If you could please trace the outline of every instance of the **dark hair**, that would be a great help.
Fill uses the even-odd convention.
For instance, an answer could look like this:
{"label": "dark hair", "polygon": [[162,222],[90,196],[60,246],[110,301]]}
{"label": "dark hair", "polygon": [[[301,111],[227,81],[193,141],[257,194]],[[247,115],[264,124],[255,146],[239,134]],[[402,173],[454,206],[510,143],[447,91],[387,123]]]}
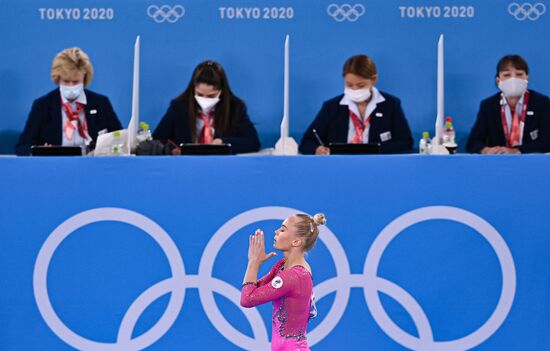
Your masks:
{"label": "dark hair", "polygon": [[188,103],[188,121],[192,139],[196,139],[196,119],[199,111],[199,107],[195,100],[195,87],[201,83],[210,85],[221,91],[220,100],[215,108],[214,123],[217,134],[224,137],[231,132],[232,126],[231,120],[232,100],[234,96],[231,90],[224,70],[220,64],[214,61],[209,60],[201,63],[195,68],[191,79],[185,91],[175,99]]}
{"label": "dark hair", "polygon": [[528,76],[529,72],[528,65],[526,61],[519,55],[506,55],[500,59],[497,65],[496,76],[498,77],[500,72],[504,71],[507,67],[511,65],[513,67],[518,70],[523,70]]}
{"label": "dark hair", "polygon": [[343,76],[349,73],[357,75],[367,79],[372,79],[377,73],[376,66],[371,58],[366,55],[356,55],[349,58],[345,63],[343,67]]}

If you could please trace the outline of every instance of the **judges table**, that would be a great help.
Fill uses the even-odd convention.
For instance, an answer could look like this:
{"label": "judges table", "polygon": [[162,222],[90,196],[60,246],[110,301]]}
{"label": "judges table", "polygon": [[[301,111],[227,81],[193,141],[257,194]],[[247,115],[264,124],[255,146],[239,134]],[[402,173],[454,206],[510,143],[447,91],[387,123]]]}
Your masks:
{"label": "judges table", "polygon": [[[239,306],[240,288],[247,262],[248,235],[258,228],[265,230],[266,248],[271,249],[273,232],[287,216],[297,212],[324,212],[328,220],[307,260],[312,265],[318,316],[310,321],[307,337],[312,350],[542,350],[550,346],[550,205],[550,158],[543,155],[507,156],[404,156],[242,157],[0,158],[1,219],[0,264],[3,273],[0,294],[0,350],[21,350],[268,350],[271,330],[271,305],[246,310]],[[260,268],[264,274],[277,259],[273,258]]]}

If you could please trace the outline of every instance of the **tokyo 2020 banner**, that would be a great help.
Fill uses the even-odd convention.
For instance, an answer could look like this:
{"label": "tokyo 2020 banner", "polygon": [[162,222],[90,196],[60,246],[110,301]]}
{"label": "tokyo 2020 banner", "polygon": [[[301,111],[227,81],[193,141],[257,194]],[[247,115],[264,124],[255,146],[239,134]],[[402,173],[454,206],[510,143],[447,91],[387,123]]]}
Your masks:
{"label": "tokyo 2020 banner", "polygon": [[344,61],[353,54],[364,53],[372,56],[379,69],[378,88],[400,97],[416,141],[424,130],[432,131],[436,114],[436,44],[440,33],[445,34],[445,113],[453,117],[459,144],[464,145],[481,100],[497,91],[494,80],[497,60],[507,53],[520,53],[530,63],[529,87],[550,94],[548,49],[550,45],[548,4],[546,0],[451,1],[401,0],[342,1],[330,0],[233,0],[123,1],[119,0],[45,1],[0,1],[0,107],[3,115],[0,121],[0,153],[11,153],[25,122],[33,100],[54,88],[49,78],[51,62],[56,53],[67,47],[80,46],[90,55],[96,74],[90,88],[110,97],[123,125],[130,122],[133,46],[137,34],[141,36],[141,119],[155,127],[166,110],[170,101],[184,90],[196,65],[207,58],[217,60],[226,68],[233,91],[247,102],[250,115],[259,132],[263,147],[272,147],[277,139],[283,110],[283,44],[286,33],[291,35],[290,76],[290,94],[291,134],[298,140],[321,107],[322,102],[343,92],[341,72]]}
{"label": "tokyo 2020 banner", "polygon": [[[274,231],[286,217],[298,212],[324,212],[329,219],[308,259],[312,267],[318,314],[308,327],[308,341],[313,350],[335,350],[345,343],[347,350],[511,350],[543,350],[550,342],[547,302],[550,297],[548,181],[546,156],[517,157],[517,168],[510,168],[508,159],[500,157],[451,157],[427,158],[408,156],[358,158],[337,157],[329,158],[302,157],[269,159],[264,157],[77,159],[3,159],[1,165],[8,171],[0,173],[2,226],[0,258],[3,274],[0,296],[1,350],[81,350],[85,351],[190,350],[269,350],[271,305],[246,310],[239,306],[241,284],[246,266],[248,235],[258,228],[265,230],[268,250]],[[186,180],[191,171],[200,182]],[[261,267],[265,273],[274,260]],[[71,181],[57,175],[70,174]],[[511,187],[509,179],[520,180]]]}

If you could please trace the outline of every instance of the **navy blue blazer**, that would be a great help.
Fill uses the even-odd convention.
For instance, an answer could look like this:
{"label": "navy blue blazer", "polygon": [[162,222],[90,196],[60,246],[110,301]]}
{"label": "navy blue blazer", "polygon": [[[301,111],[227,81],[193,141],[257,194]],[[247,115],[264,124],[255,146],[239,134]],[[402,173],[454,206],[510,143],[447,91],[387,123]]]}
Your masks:
{"label": "navy blue blazer", "polygon": [[[56,89],[39,98],[34,101],[23,131],[15,148],[16,154],[21,156],[30,155],[30,147],[34,145],[43,145],[46,143],[53,145],[62,145],[62,126],[61,97],[59,89]],[[107,97],[93,92],[89,90],[85,90],[87,104],[84,110],[88,127],[88,133],[95,143],[99,131],[106,129],[110,132],[123,129],[110,102]],[[93,115],[89,111],[94,111]]]}
{"label": "navy blue blazer", "polygon": [[[545,152],[550,152],[550,102],[549,97],[529,89],[530,92],[523,134],[522,143],[518,148],[522,153]],[[498,93],[481,102],[476,121],[471,130],[466,147],[468,152],[473,153],[480,153],[483,147],[506,146],[506,141],[502,123],[500,99],[502,94]]]}
{"label": "navy blue blazer", "polygon": [[[391,95],[384,92],[379,92],[384,96],[385,101],[377,104],[376,108],[371,115],[369,134],[369,143],[380,143],[380,149],[382,153],[398,153],[407,152],[412,149],[413,141],[408,123],[404,115],[399,99]],[[299,149],[302,154],[314,154],[319,143],[312,130],[316,129],[317,133],[322,141],[327,147],[331,143],[346,143],[348,140],[349,110],[347,105],[340,105],[340,102],[344,95],[343,94],[324,102],[320,111],[303,136]],[[379,135],[386,132],[391,132],[391,139],[386,141],[382,142]],[[383,114],[379,118],[375,114]]]}
{"label": "navy blue blazer", "polygon": [[[260,149],[260,143],[257,132],[247,113],[246,106],[243,101],[233,96],[231,103],[231,119],[232,130],[230,134],[220,137],[216,129],[214,137],[222,139],[224,143],[231,144],[233,153],[240,153],[255,152]],[[185,143],[193,143],[191,132],[189,128],[188,115],[188,103],[179,99],[173,99],[168,109],[153,134],[153,138],[164,142],[170,140],[178,144]]]}

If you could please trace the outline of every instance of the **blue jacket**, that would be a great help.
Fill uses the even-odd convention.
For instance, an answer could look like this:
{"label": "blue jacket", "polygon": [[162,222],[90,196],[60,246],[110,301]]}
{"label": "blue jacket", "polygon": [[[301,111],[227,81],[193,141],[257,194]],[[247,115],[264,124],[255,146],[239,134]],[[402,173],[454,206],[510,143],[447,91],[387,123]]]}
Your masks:
{"label": "blue jacket", "polygon": [[[544,152],[550,152],[550,101],[548,97],[529,89],[529,98],[523,133],[522,145],[517,148],[523,153]],[[481,102],[476,121],[470,132],[467,144],[467,151],[471,153],[480,153],[483,147],[506,146],[506,141],[502,123],[500,99],[502,94],[498,93]]]}
{"label": "blue jacket", "polygon": [[[412,150],[413,141],[408,123],[404,115],[399,99],[387,93],[381,92],[386,100],[377,104],[376,109],[372,112],[371,116],[369,132],[369,143],[380,143],[380,149],[382,153],[403,153]],[[320,111],[303,136],[299,149],[302,154],[314,154],[319,143],[312,130],[316,129],[317,133],[322,141],[327,147],[331,143],[346,143],[348,140],[349,110],[347,105],[340,105],[343,94],[324,102]],[[386,141],[382,142],[379,135],[386,132],[391,132],[391,139]],[[383,114],[378,118],[376,114]]]}
{"label": "blue jacket", "polygon": [[[239,99],[234,97],[231,102],[231,118],[232,132],[228,135],[221,137],[224,143],[231,144],[233,153],[240,153],[255,152],[260,149],[260,142],[256,130],[247,113],[246,105]],[[188,104],[182,100],[173,99],[168,109],[153,134],[154,139],[160,140],[164,142],[169,139],[177,144],[193,142],[188,120]],[[220,138],[217,129],[213,138]]]}
{"label": "blue jacket", "polygon": [[[15,148],[16,154],[21,156],[30,155],[30,147],[34,145],[43,145],[46,143],[53,145],[62,145],[62,126],[61,97],[59,89],[56,89],[39,98],[34,101],[23,131]],[[88,127],[88,133],[95,143],[99,131],[106,129],[110,132],[123,129],[117,117],[109,100],[106,96],[100,95],[89,90],[85,90],[87,104],[84,110]],[[89,112],[95,110],[93,114]]]}

